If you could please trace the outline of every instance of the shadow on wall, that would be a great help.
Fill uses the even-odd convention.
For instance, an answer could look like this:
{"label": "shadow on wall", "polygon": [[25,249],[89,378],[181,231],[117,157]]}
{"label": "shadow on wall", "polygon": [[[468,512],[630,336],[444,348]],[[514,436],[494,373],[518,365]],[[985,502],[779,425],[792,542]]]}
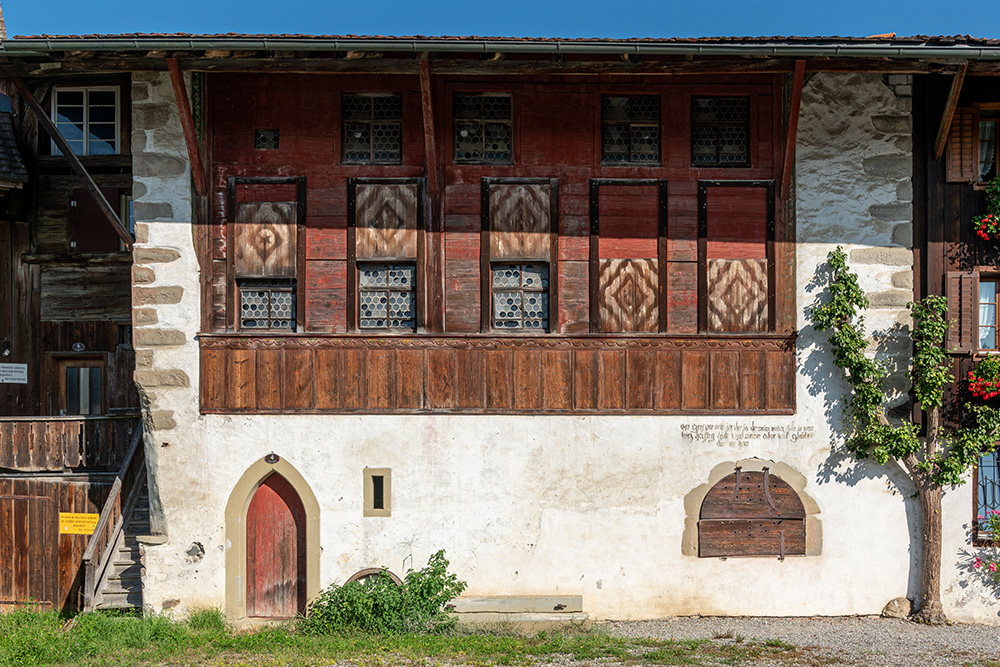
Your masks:
{"label": "shadow on wall", "polygon": [[[961,608],[971,603],[994,604],[1000,599],[1000,579],[997,574],[989,570],[988,562],[1000,562],[1000,547],[990,546],[970,549],[961,548],[956,551],[955,568],[958,572],[958,587],[962,590],[954,594],[956,607]],[[969,523],[963,526],[968,531],[970,543],[973,538],[972,532],[973,526]],[[1000,618],[1000,609],[995,613]],[[981,566],[976,567],[977,560]]]}
{"label": "shadow on wall", "polygon": [[[817,331],[811,324],[802,328],[798,340],[799,366],[808,380],[807,389],[811,397],[822,398],[825,417],[837,439],[831,445],[830,454],[817,471],[817,484],[838,483],[853,487],[863,480],[884,479],[893,493],[901,499],[905,508],[909,537],[909,569],[906,598],[915,599],[920,593],[921,515],[915,487],[906,472],[893,460],[882,466],[871,460],[859,460],[846,447],[847,424],[846,399],[850,389],[842,370],[832,362],[828,333]],[[911,415],[912,398],[900,390],[909,383],[899,381],[908,373],[908,356],[897,352],[906,347],[901,342],[909,340],[907,327],[897,322],[891,329],[873,333],[875,355],[886,363],[888,376],[887,390],[897,390],[897,399],[888,410],[888,417],[895,421]],[[825,289],[831,278],[830,267],[825,263],[817,267],[813,277],[806,286],[806,292],[815,295],[814,303],[806,308],[806,314],[810,321],[813,308],[829,299]]]}

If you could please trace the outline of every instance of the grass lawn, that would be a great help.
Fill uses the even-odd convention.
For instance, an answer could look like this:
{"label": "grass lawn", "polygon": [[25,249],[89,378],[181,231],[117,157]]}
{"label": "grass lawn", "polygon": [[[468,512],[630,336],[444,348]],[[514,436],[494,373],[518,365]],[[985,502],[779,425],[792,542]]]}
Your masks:
{"label": "grass lawn", "polygon": [[571,660],[597,660],[634,665],[748,665],[764,658],[784,664],[814,664],[807,655],[780,641],[752,642],[729,636],[708,640],[659,640],[612,638],[598,631],[545,633],[530,637],[500,631],[482,632],[455,630],[438,634],[407,634],[385,635],[357,633],[306,635],[293,623],[251,631],[237,631],[228,626],[217,610],[202,610],[181,621],[162,616],[137,617],[94,613],[79,616],[70,624],[56,614],[23,610],[0,615],[0,664],[4,667],[28,667],[39,665],[123,666],[127,665],[284,666],[322,666],[346,662],[361,666],[376,665],[523,665]]}

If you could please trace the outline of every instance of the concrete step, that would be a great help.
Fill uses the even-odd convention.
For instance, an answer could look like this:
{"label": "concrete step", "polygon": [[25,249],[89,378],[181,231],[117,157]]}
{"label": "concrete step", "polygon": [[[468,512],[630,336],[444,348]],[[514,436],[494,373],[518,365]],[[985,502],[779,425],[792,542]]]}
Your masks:
{"label": "concrete step", "polygon": [[583,612],[582,596],[576,595],[538,595],[510,596],[499,595],[495,596],[461,596],[452,600],[449,605],[454,613],[482,613],[486,612],[507,613],[551,613],[555,612],[570,613]]}
{"label": "concrete step", "polygon": [[587,613],[567,613],[563,612],[541,613],[511,613],[479,612],[453,614],[460,625],[481,628],[491,628],[499,630],[529,634],[534,634],[543,631],[565,629],[573,627],[590,630],[591,624]]}

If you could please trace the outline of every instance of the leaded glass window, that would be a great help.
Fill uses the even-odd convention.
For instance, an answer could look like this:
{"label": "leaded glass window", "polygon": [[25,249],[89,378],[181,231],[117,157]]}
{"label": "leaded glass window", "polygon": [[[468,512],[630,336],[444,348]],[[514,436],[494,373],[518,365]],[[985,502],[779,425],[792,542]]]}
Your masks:
{"label": "leaded glass window", "polygon": [[398,94],[344,94],[343,99],[342,115],[343,137],[343,162],[358,164],[401,164],[402,160],[401,137],[402,131],[402,96]]}
{"label": "leaded glass window", "polygon": [[549,330],[549,266],[545,263],[493,263],[491,267],[492,305],[492,316],[493,328],[499,330],[511,330],[515,329],[543,331]]}
{"label": "leaded glass window", "polygon": [[602,141],[603,163],[608,164],[660,164],[660,97],[615,97],[605,96],[602,101]]}
{"label": "leaded glass window", "polygon": [[259,129],[255,131],[255,137],[254,148],[258,150],[275,150],[279,148],[279,129]]}
{"label": "leaded glass window", "polygon": [[994,350],[998,348],[997,342],[997,280],[979,280],[979,296],[978,300],[979,344],[979,349]]}
{"label": "leaded glass window", "polygon": [[[58,130],[76,155],[102,155],[119,153],[119,125],[118,88],[57,88],[54,92],[52,100],[52,118]],[[54,154],[58,154],[59,150],[53,141],[52,150]]]}
{"label": "leaded glass window", "polygon": [[480,94],[476,95],[456,95],[454,99],[454,163],[488,163],[509,164],[513,162],[512,143],[512,103],[511,96],[507,94]]}
{"label": "leaded glass window", "polygon": [[240,330],[281,330],[294,331],[296,323],[296,300],[294,279],[241,279],[237,282],[240,299]]}
{"label": "leaded glass window", "polygon": [[400,329],[415,330],[416,296],[416,263],[358,262],[358,328],[368,330],[396,330]]}
{"label": "leaded glass window", "polygon": [[717,166],[722,167],[745,167],[750,165],[750,101],[748,97],[692,97],[691,122],[692,166],[697,167]]}

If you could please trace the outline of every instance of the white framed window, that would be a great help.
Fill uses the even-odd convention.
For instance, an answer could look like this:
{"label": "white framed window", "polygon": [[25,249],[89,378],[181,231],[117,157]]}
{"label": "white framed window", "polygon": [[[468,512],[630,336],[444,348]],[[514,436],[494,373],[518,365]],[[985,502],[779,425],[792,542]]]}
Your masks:
{"label": "white framed window", "polygon": [[[120,91],[119,87],[77,87],[75,88],[57,88],[53,91],[51,112],[53,121],[60,133],[76,155],[107,155],[120,153],[120,106],[119,101]],[[52,154],[60,154],[59,150],[53,140],[52,145]]]}

